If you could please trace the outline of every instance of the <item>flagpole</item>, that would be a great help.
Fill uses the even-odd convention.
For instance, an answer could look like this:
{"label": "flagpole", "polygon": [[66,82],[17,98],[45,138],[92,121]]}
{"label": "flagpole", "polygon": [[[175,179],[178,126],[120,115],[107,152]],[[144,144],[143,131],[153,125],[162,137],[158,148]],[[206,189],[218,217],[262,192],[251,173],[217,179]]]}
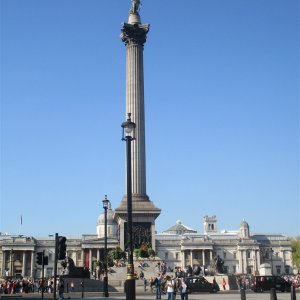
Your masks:
{"label": "flagpole", "polygon": [[21,235],[22,219],[22,213],[20,216],[19,232],[19,235]]}

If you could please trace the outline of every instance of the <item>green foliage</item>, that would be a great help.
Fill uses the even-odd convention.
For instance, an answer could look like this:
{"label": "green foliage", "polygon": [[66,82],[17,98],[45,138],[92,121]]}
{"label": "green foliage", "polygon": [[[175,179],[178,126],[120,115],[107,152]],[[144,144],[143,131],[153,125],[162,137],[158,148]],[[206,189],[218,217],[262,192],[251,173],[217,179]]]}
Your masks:
{"label": "green foliage", "polygon": [[293,265],[299,269],[300,269],[300,236],[291,239],[292,249],[292,257]]}
{"label": "green foliage", "polygon": [[116,247],[116,248],[109,251],[107,255],[108,259],[108,262],[109,266],[113,266],[115,260],[118,263],[121,259],[125,261],[127,259],[126,254],[127,253],[120,248],[121,247]]}

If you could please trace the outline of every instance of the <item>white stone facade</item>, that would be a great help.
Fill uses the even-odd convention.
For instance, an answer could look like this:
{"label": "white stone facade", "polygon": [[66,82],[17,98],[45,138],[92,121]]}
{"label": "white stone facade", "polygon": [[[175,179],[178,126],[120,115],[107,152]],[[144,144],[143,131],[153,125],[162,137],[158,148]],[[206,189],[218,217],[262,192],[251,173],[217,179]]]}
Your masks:
{"label": "white stone facade", "polygon": [[[292,250],[290,241],[286,236],[279,234],[251,234],[248,224],[243,220],[239,230],[233,231],[216,232],[215,227],[205,231],[205,234],[200,234],[178,221],[175,225],[160,234],[155,235],[156,252],[158,257],[165,262],[170,268],[192,266],[209,266],[214,257],[218,255],[223,260],[226,273],[235,274],[292,274]],[[5,235],[0,235],[0,275],[41,278],[41,266],[36,264],[36,253],[44,251],[49,260],[49,264],[45,268],[45,277],[53,276],[54,256],[54,237],[29,237]],[[86,235],[76,238],[67,237],[67,255],[71,257],[77,266],[85,266],[91,270],[96,268],[96,261],[103,259],[104,239],[104,217],[100,215],[96,226],[97,234]],[[108,215],[109,232],[108,230],[108,249],[112,249],[120,245],[118,234],[118,226],[113,217],[113,212],[110,208]],[[63,268],[58,263],[58,275]],[[204,220],[203,225],[205,229],[206,224]]]}

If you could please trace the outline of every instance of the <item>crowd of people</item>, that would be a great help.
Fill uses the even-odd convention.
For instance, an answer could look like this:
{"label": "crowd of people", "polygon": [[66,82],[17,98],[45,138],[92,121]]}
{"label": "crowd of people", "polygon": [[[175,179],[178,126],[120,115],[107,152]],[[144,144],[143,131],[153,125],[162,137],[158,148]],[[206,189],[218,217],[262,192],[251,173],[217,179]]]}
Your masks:
{"label": "crowd of people", "polygon": [[[42,280],[24,279],[11,279],[7,278],[0,280],[0,294],[11,294],[34,293],[42,293],[42,291],[45,293],[53,293],[54,283],[54,278],[45,279],[42,283]],[[63,299],[63,294],[65,289],[64,282],[63,278],[57,278],[57,289],[60,299]],[[70,285],[70,292],[74,291],[74,285],[73,280]]]}

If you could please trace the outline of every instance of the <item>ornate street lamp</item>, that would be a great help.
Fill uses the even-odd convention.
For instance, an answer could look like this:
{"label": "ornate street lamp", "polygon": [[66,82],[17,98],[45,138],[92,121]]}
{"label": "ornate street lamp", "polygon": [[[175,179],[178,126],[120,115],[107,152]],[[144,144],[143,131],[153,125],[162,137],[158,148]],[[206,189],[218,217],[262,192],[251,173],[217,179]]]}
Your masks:
{"label": "ornate street lamp", "polygon": [[105,245],[104,250],[104,263],[105,271],[103,281],[104,288],[103,295],[105,297],[109,297],[108,288],[108,279],[107,270],[108,266],[107,261],[108,263],[107,256],[107,210],[109,206],[109,202],[111,202],[107,199],[107,195],[105,195],[105,199],[103,201],[102,199],[105,215],[104,213],[105,218],[104,227]]}
{"label": "ornate street lamp", "polygon": [[132,178],[131,171],[131,143],[135,138],[135,132],[136,124],[131,121],[131,115],[129,112],[127,121],[123,122],[121,126],[123,129],[122,140],[126,142],[126,147],[127,169],[127,221],[128,243],[128,259],[127,274],[127,278],[125,287],[126,293],[126,300],[136,300],[135,285],[134,271],[133,256],[133,243],[132,220],[132,181],[131,176]]}

